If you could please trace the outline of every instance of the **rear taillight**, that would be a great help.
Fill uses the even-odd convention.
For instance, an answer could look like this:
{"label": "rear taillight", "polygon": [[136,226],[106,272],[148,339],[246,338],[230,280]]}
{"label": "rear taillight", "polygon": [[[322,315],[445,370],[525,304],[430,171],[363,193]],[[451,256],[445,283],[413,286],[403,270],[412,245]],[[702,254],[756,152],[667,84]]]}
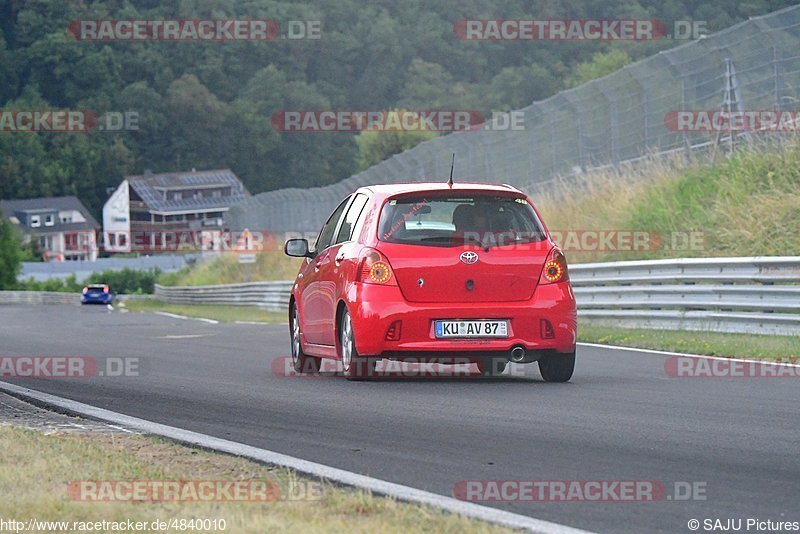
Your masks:
{"label": "rear taillight", "polygon": [[540,279],[539,284],[549,284],[561,282],[569,280],[567,264],[564,253],[555,246],[551,251],[545,264]]}
{"label": "rear taillight", "polygon": [[85,295],[88,291],[88,287],[84,287],[82,293]]}
{"label": "rear taillight", "polygon": [[364,283],[387,285],[397,285],[391,266],[387,258],[377,250],[370,248],[366,248],[361,253],[359,258],[357,280]]}
{"label": "rear taillight", "polygon": [[110,291],[109,287],[108,285],[104,285],[103,289],[104,293],[109,293]]}

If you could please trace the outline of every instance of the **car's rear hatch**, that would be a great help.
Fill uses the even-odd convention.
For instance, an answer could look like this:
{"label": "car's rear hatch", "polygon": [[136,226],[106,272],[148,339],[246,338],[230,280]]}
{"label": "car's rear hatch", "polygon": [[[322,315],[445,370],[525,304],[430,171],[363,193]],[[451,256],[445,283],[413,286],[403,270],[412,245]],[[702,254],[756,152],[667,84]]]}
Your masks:
{"label": "car's rear hatch", "polygon": [[[519,250],[513,246],[488,248],[488,251],[473,246],[449,247],[430,247],[404,244],[382,243],[378,248],[389,260],[401,292],[409,302],[447,303],[474,302],[505,302],[529,300],[533,295],[551,246],[547,240],[541,242],[526,244],[527,250]],[[462,261],[461,254],[477,254],[477,262],[469,264]]]}
{"label": "car's rear hatch", "polygon": [[528,300],[532,297],[552,245],[531,206],[518,193],[502,195],[477,191],[467,192],[460,191],[433,196],[407,195],[390,200],[382,209],[378,248],[388,259],[403,295],[409,302],[448,303],[471,302],[507,302]]}

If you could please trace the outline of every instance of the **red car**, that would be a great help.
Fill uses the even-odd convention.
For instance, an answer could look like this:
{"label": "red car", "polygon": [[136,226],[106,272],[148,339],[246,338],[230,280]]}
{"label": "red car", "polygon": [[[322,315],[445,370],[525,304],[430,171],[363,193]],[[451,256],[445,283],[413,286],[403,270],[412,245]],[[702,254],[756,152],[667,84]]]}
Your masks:
{"label": "red car", "polygon": [[576,306],[564,255],[554,243],[530,199],[519,190],[507,185],[428,183],[414,183],[361,187],[339,204],[320,231],[313,252],[305,239],[289,239],[284,246],[287,255],[305,258],[291,293],[289,313],[293,365],[298,372],[319,370],[322,358],[340,359],[345,377],[358,380],[374,376],[376,363],[380,358],[447,363],[475,362],[483,375],[501,374],[509,361],[519,363],[537,362],[544,380],[561,383],[570,380],[574,370],[576,339]]}

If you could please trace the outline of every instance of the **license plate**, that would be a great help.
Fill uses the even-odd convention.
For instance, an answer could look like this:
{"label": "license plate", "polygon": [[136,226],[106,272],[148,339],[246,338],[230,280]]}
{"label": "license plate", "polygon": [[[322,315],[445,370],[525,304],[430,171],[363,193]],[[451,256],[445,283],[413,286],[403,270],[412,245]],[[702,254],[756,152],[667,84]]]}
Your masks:
{"label": "license plate", "polygon": [[434,322],[436,338],[503,338],[508,337],[508,325],[506,320],[440,320]]}

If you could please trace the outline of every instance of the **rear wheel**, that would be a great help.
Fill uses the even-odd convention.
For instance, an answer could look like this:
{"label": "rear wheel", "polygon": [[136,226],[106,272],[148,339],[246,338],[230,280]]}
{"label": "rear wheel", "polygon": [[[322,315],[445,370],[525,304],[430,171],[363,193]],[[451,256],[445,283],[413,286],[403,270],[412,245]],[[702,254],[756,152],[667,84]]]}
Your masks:
{"label": "rear wheel", "polygon": [[366,358],[359,355],[356,348],[352,323],[349,313],[346,309],[341,319],[340,328],[340,354],[342,362],[343,374],[349,380],[363,380],[374,376],[377,361],[373,358]]}
{"label": "rear wheel", "polygon": [[292,362],[294,370],[299,373],[318,373],[321,366],[321,362],[320,358],[309,356],[303,353],[301,342],[301,332],[298,314],[296,306],[292,306],[292,310],[290,328],[291,340]]}
{"label": "rear wheel", "polygon": [[485,377],[501,375],[505,370],[508,362],[508,359],[495,357],[485,357],[478,360],[477,364],[479,372]]}
{"label": "rear wheel", "polygon": [[573,374],[575,362],[575,353],[558,353],[552,352],[542,356],[538,363],[541,374],[545,381],[550,382],[566,382],[570,380]]}

